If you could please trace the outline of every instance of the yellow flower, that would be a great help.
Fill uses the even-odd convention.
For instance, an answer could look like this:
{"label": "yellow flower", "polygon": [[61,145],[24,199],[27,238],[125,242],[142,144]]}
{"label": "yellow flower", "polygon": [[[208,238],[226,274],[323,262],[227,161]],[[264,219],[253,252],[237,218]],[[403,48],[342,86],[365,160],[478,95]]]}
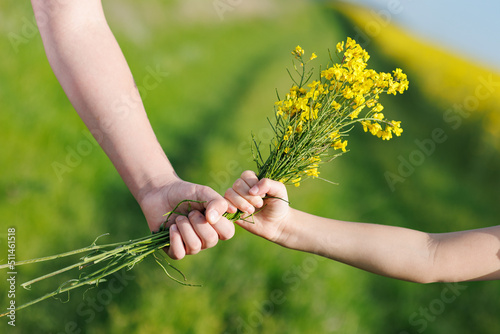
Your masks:
{"label": "yellow flower", "polygon": [[331,105],[335,110],[339,110],[341,108],[341,104],[337,103],[339,102],[333,101],[332,101]]}
{"label": "yellow flower", "polygon": [[292,52],[292,54],[296,56],[297,58],[302,56],[304,54],[304,50],[298,45],[297,46]]}
{"label": "yellow flower", "polygon": [[311,156],[313,157],[309,158],[309,160],[311,163],[315,163],[321,161],[321,158],[318,156]]}
{"label": "yellow flower", "polygon": [[382,128],[380,124],[378,123],[370,123],[368,126],[369,130],[372,135],[377,135],[378,132],[382,130]]}
{"label": "yellow flower", "polygon": [[357,118],[364,107],[365,106],[360,106],[362,107],[359,107],[350,113],[349,116],[352,119]]}
{"label": "yellow flower", "polygon": [[346,46],[347,49],[354,48],[352,47],[356,46],[356,44],[355,40],[354,40],[349,37],[347,37],[347,41]]}
{"label": "yellow flower", "polygon": [[300,121],[296,128],[296,132],[299,133],[301,133],[303,129],[302,125],[303,126],[302,120],[301,123]]}
{"label": "yellow flower", "polygon": [[319,176],[319,172],[317,167],[313,167],[315,168],[310,168],[305,170],[306,175],[310,176],[314,178],[314,177],[318,177]]}
{"label": "yellow flower", "polygon": [[338,131],[335,131],[329,134],[329,138],[333,140],[337,138],[338,137],[339,137]]}
{"label": "yellow flower", "polygon": [[300,185],[301,177],[297,177],[297,178],[291,180],[291,182],[296,186],[294,187],[299,187]]}
{"label": "yellow flower", "polygon": [[386,126],[386,127],[385,131],[378,131],[380,132],[376,135],[379,137],[381,137],[382,140],[388,140],[392,138],[392,128],[390,126]]}
{"label": "yellow flower", "polygon": [[307,111],[309,107],[308,104],[308,99],[306,98],[300,98],[298,99],[296,104],[297,108],[302,110]]}
{"label": "yellow flower", "polygon": [[318,57],[317,56],[314,52],[313,52],[310,58],[310,60],[312,60]]}
{"label": "yellow flower", "polygon": [[344,43],[343,41],[338,43],[337,43],[336,47],[337,53],[339,53],[343,51],[344,49]]}
{"label": "yellow flower", "polygon": [[306,121],[308,121],[310,118],[309,112],[303,111],[300,115],[300,120],[301,122]]}
{"label": "yellow flower", "polygon": [[389,89],[387,90],[387,94],[391,94],[396,95],[397,92],[400,87],[400,83],[398,82],[391,81],[390,83],[389,81]]}
{"label": "yellow flower", "polygon": [[369,121],[361,121],[361,123],[363,127],[364,132],[367,132],[371,124],[371,122]]}
{"label": "yellow flower", "polygon": [[392,129],[395,135],[399,137],[402,134],[403,130],[400,126],[401,121],[391,121]]}
{"label": "yellow flower", "polygon": [[362,105],[365,101],[365,99],[363,95],[361,94],[359,94],[355,96],[354,101],[354,102],[356,106],[353,108],[357,108]]}
{"label": "yellow flower", "polygon": [[343,97],[346,99],[352,99],[354,96],[354,92],[348,87],[346,87],[343,92]]}
{"label": "yellow flower", "polygon": [[311,118],[313,119],[317,119],[318,117],[318,110],[319,112],[318,108],[315,108],[310,111],[311,113]]}
{"label": "yellow flower", "polygon": [[323,70],[321,73],[321,77],[323,77],[327,79],[328,80],[332,80],[335,74],[334,72],[334,68],[332,67],[331,67],[326,70]]}
{"label": "yellow flower", "polygon": [[336,151],[338,149],[342,149],[343,152],[346,152],[347,140],[344,140],[343,142],[339,139],[333,145],[333,147]]}
{"label": "yellow flower", "polygon": [[379,112],[383,110],[384,108],[380,103],[376,103],[378,104],[372,109],[372,111],[377,112]]}
{"label": "yellow flower", "polygon": [[366,102],[366,106],[369,108],[372,108],[375,104],[376,103],[375,99],[370,99]]}
{"label": "yellow flower", "polygon": [[403,73],[401,69],[399,68],[397,68],[397,69],[393,71],[394,78],[399,81],[402,82],[408,82],[407,79],[407,75]]}
{"label": "yellow flower", "polygon": [[317,87],[320,83],[320,81],[316,81],[316,80],[311,83],[307,85],[309,86],[307,87],[313,88]]}

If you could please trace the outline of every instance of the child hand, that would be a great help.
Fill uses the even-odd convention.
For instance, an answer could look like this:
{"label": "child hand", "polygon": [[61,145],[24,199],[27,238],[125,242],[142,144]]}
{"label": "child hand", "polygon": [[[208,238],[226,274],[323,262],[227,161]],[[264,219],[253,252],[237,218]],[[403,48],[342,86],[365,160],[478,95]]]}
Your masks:
{"label": "child hand", "polygon": [[244,171],[240,178],[235,181],[232,188],[228,189],[225,194],[225,197],[228,201],[228,213],[234,213],[238,209],[244,212],[241,219],[235,222],[248,231],[276,243],[280,238],[286,224],[289,211],[288,198],[285,186],[282,183],[268,179],[259,180],[254,172],[250,171]]}

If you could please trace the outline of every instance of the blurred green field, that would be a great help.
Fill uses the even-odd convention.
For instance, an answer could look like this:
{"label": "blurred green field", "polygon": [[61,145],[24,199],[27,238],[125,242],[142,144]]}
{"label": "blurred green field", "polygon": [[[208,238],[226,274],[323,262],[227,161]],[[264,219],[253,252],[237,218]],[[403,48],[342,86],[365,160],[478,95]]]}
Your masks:
{"label": "blurred green field", "polygon": [[[76,291],[65,304],[52,299],[16,313],[16,327],[7,326],[8,319],[0,318],[0,332],[14,333],[440,333],[500,333],[498,317],[500,285],[496,282],[420,285],[383,278],[309,254],[283,249],[238,229],[234,238],[198,255],[175,262],[192,283],[204,284],[199,288],[181,286],[168,279],[154,261],[147,261],[101,285],[98,289]],[[181,178],[210,186],[222,193],[243,170],[254,167],[249,150],[251,132],[264,142],[269,136],[266,117],[272,116],[276,92],[285,92],[291,85],[285,68],[291,66],[290,50],[299,44],[308,52],[318,53],[318,64],[325,61],[337,42],[355,34],[355,24],[328,3],[294,0],[235,2],[223,13],[213,8],[216,2],[151,0],[141,4],[128,0],[104,2],[107,17],[133,72],[156,135]],[[16,257],[23,259],[53,254],[89,245],[97,236],[109,232],[108,241],[121,241],[144,235],[149,230],[139,207],[108,160],[72,108],[48,64],[29,3],[7,0],[0,3],[0,138],[0,260],[7,259],[7,228],[16,228]],[[404,60],[390,56],[374,42],[366,46],[373,68],[387,72],[399,66],[409,74],[410,90],[403,95],[384,99],[387,116],[402,120],[403,136],[386,143],[355,128],[349,141],[350,152],[321,170],[322,177],[339,183],[338,187],[315,179],[289,191],[293,207],[336,219],[402,226],[436,233],[498,225],[500,214],[500,157],[495,140],[484,135],[487,111],[452,121],[443,117],[447,110],[475,91],[466,87],[463,95],[437,101],[419,79],[412,80],[414,65],[407,72]],[[17,284],[55,268],[48,264],[17,268]],[[429,140],[434,129],[441,129],[447,139],[426,153],[415,143]],[[40,295],[50,287],[45,283],[26,292],[18,285],[16,293],[17,304]],[[141,83],[151,71],[167,72],[154,89],[146,90]],[[8,305],[6,274],[0,272],[0,305]],[[471,82],[440,83],[438,90],[446,91]],[[387,172],[401,176],[404,181],[388,184]],[[70,167],[62,174],[53,168],[59,163]],[[403,161],[414,167],[404,171]],[[423,72],[429,64],[419,66]]]}

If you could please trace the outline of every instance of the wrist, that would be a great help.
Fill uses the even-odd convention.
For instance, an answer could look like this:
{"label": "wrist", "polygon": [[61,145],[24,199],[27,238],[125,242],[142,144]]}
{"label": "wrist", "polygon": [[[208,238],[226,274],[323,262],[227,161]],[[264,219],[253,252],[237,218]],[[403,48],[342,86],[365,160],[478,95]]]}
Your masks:
{"label": "wrist", "polygon": [[160,226],[165,221],[164,214],[171,210],[168,204],[168,193],[167,189],[170,189],[172,185],[181,180],[173,173],[166,173],[157,175],[152,177],[139,188],[136,193],[132,192],[142,210],[148,224],[149,228],[152,232],[156,232]]}
{"label": "wrist", "polygon": [[294,209],[288,206],[288,212],[283,218],[278,226],[281,227],[278,230],[277,236],[272,241],[277,244],[284,247],[289,248],[293,248],[300,233],[297,224],[295,217],[298,212]]}
{"label": "wrist", "polygon": [[168,172],[159,174],[152,176],[143,176],[141,184],[136,187],[135,191],[131,191],[133,195],[141,207],[142,207],[145,202],[147,202],[149,197],[153,196],[166,187],[176,182],[181,180],[172,168]]}
{"label": "wrist", "polygon": [[322,253],[319,251],[320,241],[321,237],[318,237],[319,226],[314,226],[317,222],[312,215],[306,213],[296,209],[290,208],[286,219],[286,223],[283,224],[283,229],[279,238],[276,242],[280,245],[287,248],[312,253]]}
{"label": "wrist", "polygon": [[109,131],[101,138],[100,145],[108,156],[130,191],[135,198],[140,204],[148,194],[168,184],[179,180],[171,164],[156,138],[149,124],[143,124],[143,130],[132,136],[125,131],[130,125],[124,124]]}

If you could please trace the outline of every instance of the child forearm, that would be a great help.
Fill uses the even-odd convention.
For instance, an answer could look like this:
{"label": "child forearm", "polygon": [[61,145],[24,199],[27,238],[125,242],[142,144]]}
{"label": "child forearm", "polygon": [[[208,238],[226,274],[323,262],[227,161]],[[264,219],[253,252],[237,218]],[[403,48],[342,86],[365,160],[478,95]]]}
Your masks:
{"label": "child forearm", "polygon": [[452,282],[476,280],[489,280],[500,279],[500,226],[457,232],[430,234],[410,229],[392,226],[346,222],[318,217],[299,211],[291,209],[290,217],[278,243],[286,247],[317,254],[361,269],[392,278],[422,283],[437,282]]}
{"label": "child forearm", "polygon": [[370,224],[346,222],[319,217],[292,209],[291,218],[281,238],[278,243],[286,247],[317,254],[361,269],[385,276],[409,281],[424,282],[432,281],[432,272],[433,256],[436,244],[428,234],[421,232],[398,227]]}

